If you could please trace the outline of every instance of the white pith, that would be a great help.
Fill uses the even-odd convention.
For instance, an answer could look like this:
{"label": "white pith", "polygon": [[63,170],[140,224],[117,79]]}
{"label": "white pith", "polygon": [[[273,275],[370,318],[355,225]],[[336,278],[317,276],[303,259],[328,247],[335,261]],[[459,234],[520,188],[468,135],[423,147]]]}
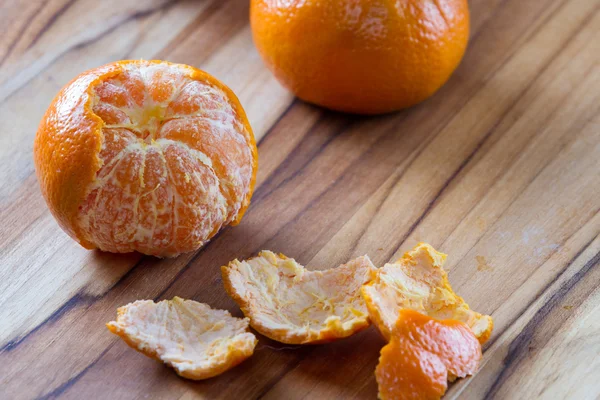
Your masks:
{"label": "white pith", "polygon": [[[107,161],[100,156],[100,168],[94,181],[88,186],[86,199],[79,211],[80,227],[87,240],[104,250],[119,252],[138,251],[164,256],[170,256],[199,248],[220,228],[235,219],[249,190],[252,174],[251,151],[243,124],[238,121],[233,107],[221,89],[190,79],[190,72],[184,66],[141,62],[125,69],[124,73],[137,74],[147,89],[151,82],[169,85],[174,88],[167,99],[158,102],[145,92],[142,105],[131,101],[120,107],[101,101],[100,96],[92,89],[92,104],[119,115],[123,120],[117,123],[104,123],[102,127],[102,146],[100,154],[106,151]],[[242,157],[212,157],[187,143],[169,137],[179,134],[178,128],[191,129],[197,127],[199,134],[209,138],[211,144],[234,143]],[[208,107],[185,115],[171,113],[170,106],[180,97],[198,99],[197,105],[207,101]],[[149,162],[159,171],[159,182],[151,185],[143,178]],[[120,226],[119,218],[112,224],[102,222],[102,217],[110,213],[124,214],[123,221],[135,221],[127,226]],[[137,173],[133,185],[122,185],[115,175],[133,170]],[[185,199],[177,187],[192,185],[202,195]],[[116,78],[102,83],[111,90],[127,92],[127,88]],[[118,208],[104,200],[117,195],[124,199]],[[115,155],[111,155],[109,147],[121,149]],[[186,171],[184,175],[174,172],[175,168]],[[188,219],[180,217],[184,209]],[[219,162],[220,168],[214,165],[215,161]],[[182,245],[181,235],[185,235]]]}

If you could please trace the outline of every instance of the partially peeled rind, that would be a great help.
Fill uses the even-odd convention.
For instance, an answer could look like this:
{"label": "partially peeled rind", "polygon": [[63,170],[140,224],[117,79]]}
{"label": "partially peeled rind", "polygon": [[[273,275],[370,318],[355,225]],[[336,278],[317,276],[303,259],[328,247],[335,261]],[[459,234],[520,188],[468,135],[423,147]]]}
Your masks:
{"label": "partially peeled rind", "polygon": [[293,259],[267,251],[261,251],[258,256],[244,261],[235,260],[222,267],[222,272],[225,288],[229,294],[238,304],[250,321],[251,326],[260,333],[274,340],[289,344],[309,344],[324,343],[350,336],[370,325],[367,309],[360,293],[360,288],[371,279],[376,268],[367,256],[358,257],[341,266],[323,271],[308,271]]}
{"label": "partially peeled rind", "polygon": [[453,291],[448,280],[447,272],[442,268],[446,258],[446,254],[438,252],[431,246],[424,243],[420,243],[396,262],[388,264],[378,269],[373,280],[362,288],[362,293],[366,303],[371,319],[388,341],[399,314],[399,310],[404,308],[414,310],[440,320],[453,319],[465,323],[473,332],[481,344],[485,343],[490,337],[493,327],[493,322],[490,316],[481,314],[471,310],[464,300]]}
{"label": "partially peeled rind", "polygon": [[107,323],[108,330],[120,337],[131,347],[150,357],[161,361],[174,369],[178,375],[189,379],[198,380],[210,378],[220,374],[237,365],[252,355],[257,341],[256,337],[248,331],[248,319],[233,318],[228,311],[211,309],[208,305],[176,297],[171,300],[166,300],[156,303],[150,300],[139,300],[119,308],[117,320]]}

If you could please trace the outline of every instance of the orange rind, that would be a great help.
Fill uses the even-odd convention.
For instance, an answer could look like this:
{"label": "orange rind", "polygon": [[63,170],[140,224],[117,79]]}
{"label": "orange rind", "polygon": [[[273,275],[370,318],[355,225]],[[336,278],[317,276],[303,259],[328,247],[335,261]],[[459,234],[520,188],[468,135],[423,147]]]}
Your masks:
{"label": "orange rind", "polygon": [[211,309],[208,305],[176,297],[171,300],[166,300],[156,303],[150,300],[141,300],[119,308],[117,320],[107,323],[108,330],[119,336],[132,348],[173,368],[177,374],[188,379],[199,380],[210,378],[220,374],[237,365],[252,355],[257,341],[255,336],[248,331],[248,319],[233,318],[228,311]]}
{"label": "orange rind", "polygon": [[454,320],[438,320],[409,309],[401,309],[389,343],[381,350],[379,362],[375,372],[380,400],[439,399],[446,391],[448,381],[474,374],[477,369],[482,356],[481,345],[469,327],[462,322]]}
{"label": "orange rind", "polygon": [[481,314],[471,310],[464,300],[453,291],[448,280],[447,272],[442,268],[447,255],[437,251],[429,244],[420,243],[412,250],[406,253],[397,261],[378,269],[373,279],[362,288],[362,294],[365,300],[371,319],[386,339],[390,339],[392,329],[398,318],[399,311],[404,308],[414,310],[438,319],[453,319],[463,322],[471,329],[482,345],[490,338],[493,327],[493,322],[490,316]]}
{"label": "orange rind", "polygon": [[235,260],[221,268],[226,291],[238,304],[250,321],[251,326],[262,334],[276,341],[291,344],[312,344],[328,342],[349,336],[365,328],[370,324],[366,307],[360,293],[360,289],[371,277],[375,268],[367,256],[359,257],[341,266],[323,271],[308,271],[293,259],[267,251],[261,251],[258,256],[244,261]]}

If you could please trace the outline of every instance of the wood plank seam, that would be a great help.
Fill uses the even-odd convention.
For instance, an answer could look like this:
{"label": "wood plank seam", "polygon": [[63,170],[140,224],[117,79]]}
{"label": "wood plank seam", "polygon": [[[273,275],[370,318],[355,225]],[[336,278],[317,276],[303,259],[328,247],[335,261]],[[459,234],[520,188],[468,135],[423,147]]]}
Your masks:
{"label": "wood plank seam", "polygon": [[[256,197],[256,202],[258,202],[269,197],[276,191],[288,184],[297,177],[304,172],[305,168],[309,166],[314,159],[318,156],[337,138],[351,125],[351,123],[347,123],[335,131],[332,136],[325,141],[311,156],[301,167],[296,169],[292,174],[284,179],[272,189],[263,194],[261,190],[257,190]],[[272,178],[276,176],[278,171],[284,171],[285,167],[289,165],[288,160],[285,160],[265,181],[261,186],[261,188],[268,184]],[[318,124],[319,119],[307,133],[305,136],[311,133],[312,129]],[[295,150],[301,145],[300,141],[298,145],[292,152]]]}
{"label": "wood plank seam", "polygon": [[70,7],[74,4],[76,0],[69,0],[59,8],[49,19],[42,27],[34,37],[26,49],[27,50],[31,49],[47,31]]}
{"label": "wood plank seam", "polygon": [[170,53],[179,46],[182,41],[190,36],[195,30],[209,19],[227,3],[226,1],[212,1],[209,6],[205,9],[190,23],[185,26],[178,35],[173,38],[166,46],[156,53],[156,58],[168,60]]}
{"label": "wood plank seam", "polygon": [[[538,177],[541,174],[546,170],[554,160],[550,158],[529,181],[526,185],[524,185],[523,191],[531,185]],[[498,215],[495,222],[490,226],[486,229],[489,230],[496,225],[496,224],[519,197],[519,194],[516,194],[511,202],[507,204],[502,213]],[[567,147],[577,139],[577,135],[573,135],[564,143],[563,148]],[[530,138],[527,142],[526,146],[534,141],[539,135],[543,134],[544,129],[540,129],[538,133]],[[487,191],[488,192],[495,187],[503,176],[505,176],[508,170],[506,170],[499,176],[497,180]],[[443,247],[447,240],[458,227],[460,223],[455,226],[455,228],[442,244],[441,247]],[[469,253],[479,242],[483,236],[481,236],[466,253]],[[581,121],[578,127],[586,125],[590,121]],[[557,105],[554,109],[551,114],[561,106]],[[473,210],[480,202],[481,200],[470,209]],[[587,71],[589,72],[593,71],[593,66]],[[461,220],[461,221],[472,211],[470,211]],[[575,131],[580,131],[576,127]]]}
{"label": "wood plank seam", "polygon": [[[164,3],[157,7],[135,12],[122,18],[114,24],[109,26],[102,32],[100,34],[77,43],[57,54],[48,63],[42,67],[47,68],[64,55],[74,50],[78,50],[86,47],[100,40],[125,24],[140,19],[147,17],[157,12],[164,10],[170,3]],[[11,98],[16,93],[38,75],[36,74],[31,74],[30,76],[15,87],[9,89],[7,93],[0,93],[0,104]]]}
{"label": "wood plank seam", "polygon": [[[560,301],[589,271],[600,263],[600,252],[598,252],[572,277],[566,281],[534,315],[514,340],[509,344],[509,352],[503,361],[504,367],[490,388],[485,394],[485,398],[493,398],[498,388],[507,377],[511,375],[511,369],[523,359],[528,352],[524,349],[528,347],[539,320],[543,320],[548,313],[553,310]],[[587,245],[578,252],[579,256],[592,243],[593,239]],[[577,258],[575,257],[566,267],[565,270]]]}
{"label": "wood plank seam", "polygon": [[32,22],[38,15],[41,10],[45,7],[49,0],[47,0],[40,5],[35,12],[33,12],[31,16],[24,22],[21,28],[17,34],[14,41],[9,45],[6,54],[0,60],[0,68],[9,57],[16,46],[23,36],[23,35]]}
{"label": "wood plank seam", "polygon": [[97,358],[90,363],[82,370],[76,375],[65,382],[55,389],[48,393],[44,395],[39,397],[40,400],[47,400],[57,398],[76,383],[91,369],[96,365],[113,346],[118,342],[116,338]]}
{"label": "wood plank seam", "polygon": [[63,316],[71,310],[80,305],[90,305],[106,296],[123,281],[129,277],[147,258],[142,256],[139,261],[135,263],[132,267],[100,296],[91,296],[84,293],[84,289],[74,295],[48,317],[41,323],[31,330],[21,338],[16,338],[7,342],[4,346],[0,347],[0,354],[14,350],[38,331],[49,324],[59,321]]}

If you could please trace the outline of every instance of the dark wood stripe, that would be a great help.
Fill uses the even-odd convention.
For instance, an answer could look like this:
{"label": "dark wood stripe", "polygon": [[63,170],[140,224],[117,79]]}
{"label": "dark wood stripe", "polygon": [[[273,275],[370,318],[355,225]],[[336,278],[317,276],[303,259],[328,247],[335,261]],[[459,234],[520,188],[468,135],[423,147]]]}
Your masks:
{"label": "dark wood stripe", "polygon": [[[275,168],[269,176],[267,176],[253,195],[252,201],[255,205],[265,198],[268,197],[277,189],[281,187],[282,183],[276,185],[271,189],[269,189],[272,183],[277,177],[285,172],[291,163],[292,161],[291,155],[298,152],[305,138],[309,136],[316,128],[323,119],[323,114],[321,114],[311,126],[303,135],[303,139],[299,141],[289,153],[287,157]],[[321,148],[316,154],[312,156],[299,168],[293,172],[293,176],[297,176],[299,170],[304,169],[316,155],[320,153]],[[269,129],[269,133],[276,128],[282,118],[279,118],[276,124]],[[299,104],[296,100],[291,104]],[[291,105],[286,111],[286,113],[291,109]],[[286,178],[282,182],[290,180]],[[266,135],[263,138],[265,141]]]}
{"label": "dark wood stripe", "polygon": [[0,68],[8,58],[20,40],[23,36],[25,32],[30,26],[32,21],[38,16],[40,12],[48,2],[47,0],[40,4],[40,5],[23,24],[21,28],[16,36],[15,40],[8,46],[7,51],[0,61]]}
{"label": "dark wood stripe", "polygon": [[[443,247],[449,237],[450,238],[465,219],[481,202],[485,195],[477,201],[455,226],[454,228],[442,243],[440,247]],[[554,157],[547,162],[540,169],[528,182],[525,186],[525,188],[529,187],[534,180],[554,161]],[[533,141],[543,133],[544,129],[538,129],[535,135],[531,136],[529,140],[524,143],[523,148],[525,148],[530,145]],[[499,221],[504,214],[506,210],[519,198],[518,194],[505,208],[505,209],[497,219]],[[578,127],[572,130],[579,133],[580,127],[588,124],[593,116],[582,122]],[[495,179],[496,182],[500,181],[506,174],[510,170],[506,169]],[[552,109],[549,114],[552,115],[561,107],[562,107],[561,102],[557,102],[557,106]],[[572,134],[571,139],[562,147],[565,147],[576,140],[577,136]],[[590,73],[594,71],[594,65],[586,72],[585,77],[587,77]],[[485,193],[487,194],[495,185],[494,183]],[[475,244],[468,251],[472,250],[481,238],[479,238]],[[568,99],[569,94],[566,94],[562,100]],[[489,226],[486,230],[489,230]]]}
{"label": "dark wood stripe", "polygon": [[294,369],[299,366],[302,361],[313,352],[318,347],[314,346],[307,347],[301,348],[302,354],[296,357],[296,359],[285,367],[279,374],[271,379],[265,384],[260,392],[256,395],[256,399],[259,400],[263,398],[272,388]]}
{"label": "dark wood stripe", "polygon": [[134,270],[146,260],[147,256],[142,256],[130,269],[102,294],[98,296],[91,296],[84,293],[85,288],[74,295],[42,322],[22,337],[13,339],[0,348],[0,354],[7,352],[11,352],[21,345],[42,328],[60,320],[64,315],[78,306],[90,305],[108,295],[111,291],[132,274]]}
{"label": "dark wood stripe", "polygon": [[299,103],[299,99],[295,96],[286,108],[277,118],[271,125],[263,135],[256,143],[257,147],[260,146],[265,139],[289,113],[292,108],[297,104]]}
{"label": "dark wood stripe", "polygon": [[77,293],[68,300],[41,323],[21,338],[17,338],[10,341],[0,348],[0,353],[11,352],[19,346],[43,327],[57,321],[65,314],[79,305],[84,304],[89,304],[93,303],[94,299],[80,293]]}
{"label": "dark wood stripe", "polygon": [[[172,3],[165,3],[159,6],[149,9],[136,12],[131,14],[109,27],[98,35],[94,37],[76,44],[56,55],[43,69],[46,69],[53,64],[64,55],[71,51],[82,49],[100,40],[128,22],[147,17],[153,14],[164,10],[170,7]],[[39,75],[32,75],[30,78],[23,82],[5,97],[1,101],[5,102],[26,85],[34,78]]]}
{"label": "dark wood stripe", "polygon": [[469,46],[473,42],[477,40],[481,34],[481,33],[487,31],[483,28],[492,21],[492,22],[496,19],[498,12],[511,0],[501,0],[498,4],[485,20],[482,21],[477,31],[472,31],[469,40]]}
{"label": "dark wood stripe", "polygon": [[59,398],[62,394],[79,381],[89,370],[95,366],[114,345],[117,341],[115,340],[95,359],[76,375],[71,378],[60,386],[49,393],[39,397],[37,398],[41,400],[46,400]]}
{"label": "dark wood stripe", "polygon": [[181,45],[181,43],[190,37],[198,28],[202,26],[214,15],[226,5],[230,2],[229,1],[217,0],[210,3],[194,20],[189,23],[165,46],[154,56],[158,59],[168,59],[170,54]]}
{"label": "dark wood stripe", "polygon": [[[594,237],[583,246],[576,254],[554,278],[549,283],[539,290],[533,298],[533,300],[526,304],[523,310],[529,309],[533,304],[543,293],[547,291],[554,282],[556,282],[565,271],[583,252],[592,243],[595,238]],[[506,324],[506,328],[501,331],[495,331],[493,336],[485,343],[484,350],[493,346],[496,341],[500,338],[503,333],[519,319],[522,313],[513,315],[513,318]],[[564,248],[565,244],[579,231],[576,231],[562,242],[558,249],[548,254],[548,256],[542,261],[537,269],[542,268],[545,264],[554,254],[558,252],[560,248]],[[491,310],[490,315],[493,315],[502,305],[501,303],[499,306]],[[535,271],[532,271],[523,282],[526,282],[530,277],[534,275]],[[594,214],[600,212],[599,208]]]}
{"label": "dark wood stripe", "polygon": [[472,151],[462,162],[459,166],[444,183],[437,192],[417,219],[409,228],[398,243],[391,254],[395,254],[406,240],[421,223],[424,219],[433,209],[438,201],[453,181],[464,169],[468,165],[475,155],[487,141],[496,130],[497,127],[514,106],[514,103],[498,120],[476,145]]}
{"label": "dark wood stripe", "polygon": [[169,2],[165,2],[156,7],[150,8],[146,10],[141,10],[133,13],[126,16],[122,19],[97,36],[88,40],[81,42],[57,56],[56,60],[57,59],[64,54],[72,50],[76,50],[84,48],[91,44],[95,43],[124,25],[135,20],[142,19],[150,16],[158,12],[162,12],[171,7],[173,3]]}
{"label": "dark wood stripe", "polygon": [[[484,397],[489,398],[494,397],[501,386],[514,372],[519,364],[529,353],[530,344],[541,324],[546,318],[562,301],[569,292],[576,287],[591,270],[600,263],[600,252],[598,252],[576,273],[560,287],[540,309],[535,314],[528,322],[519,335],[510,344],[508,353],[503,361],[504,366],[500,373]],[[562,273],[555,278],[548,286],[554,284],[591,244],[596,237],[595,237],[582,248],[578,252],[565,267]]]}
{"label": "dark wood stripe", "polygon": [[[263,194],[263,190],[258,191],[256,202],[269,197],[275,192],[283,187],[301,174],[328,146],[351,126],[351,122],[345,122],[340,128],[335,130],[327,140],[322,143],[319,147],[312,151],[305,161],[300,167],[295,169],[290,175],[285,178],[273,188],[269,190],[267,188],[272,179],[285,172],[287,168],[292,160],[290,157],[286,158],[277,168],[271,176],[260,187],[265,189]],[[319,118],[307,132],[304,137],[306,137],[312,133],[321,120]],[[290,154],[291,154],[295,151],[303,144],[300,140],[298,144]]]}
{"label": "dark wood stripe", "polygon": [[59,8],[56,13],[54,13],[42,28],[38,32],[26,49],[26,50],[30,50],[38,41],[58,19],[60,17],[74,4],[76,0],[68,0],[63,6]]}
{"label": "dark wood stripe", "polygon": [[220,236],[224,233],[229,230],[229,227],[224,227],[211,239],[212,240],[196,252],[188,262],[178,271],[170,282],[160,291],[158,295],[154,297],[153,301],[158,301],[177,281],[193,264],[200,256],[202,254],[209,249],[212,243]]}

